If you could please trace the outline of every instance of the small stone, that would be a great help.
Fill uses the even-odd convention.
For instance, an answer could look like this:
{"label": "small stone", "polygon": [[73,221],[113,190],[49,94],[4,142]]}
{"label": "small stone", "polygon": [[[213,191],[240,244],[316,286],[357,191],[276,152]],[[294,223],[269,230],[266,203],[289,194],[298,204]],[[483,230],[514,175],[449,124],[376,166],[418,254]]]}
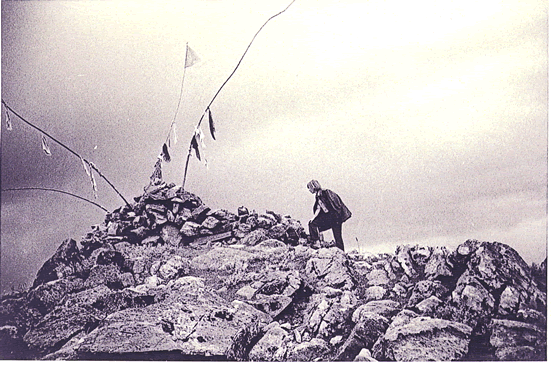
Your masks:
{"label": "small stone", "polygon": [[366,278],[367,280],[369,285],[375,286],[380,285],[384,285],[389,284],[390,280],[387,273],[384,269],[375,269],[373,270],[367,274]]}
{"label": "small stone", "polygon": [[188,273],[190,268],[188,260],[184,260],[181,256],[176,255],[168,260],[167,262],[160,267],[158,272],[160,277],[166,280],[174,279],[175,278],[184,275]]}
{"label": "small stone", "polygon": [[241,216],[249,215],[249,211],[246,207],[242,206],[241,205],[238,209],[238,215]]}
{"label": "small stone", "polygon": [[251,300],[254,296],[255,295],[257,290],[249,285],[247,285],[243,287],[236,292],[236,295],[246,299],[249,300]]}
{"label": "small stone", "polygon": [[368,350],[369,349],[363,348],[357,356],[355,357],[354,362],[378,362],[378,360],[374,359],[371,355],[370,351]]}
{"label": "small stone", "polygon": [[160,283],[160,282],[159,278],[155,275],[149,277],[147,277],[144,282],[144,286],[145,285],[151,288],[153,287],[157,287]]}
{"label": "small stone", "polygon": [[291,324],[288,322],[284,323],[279,326],[283,329],[288,330],[292,329],[291,328]]}
{"label": "small stone", "polygon": [[153,236],[150,236],[146,238],[141,241],[141,245],[148,246],[153,246],[159,244],[161,240],[161,237],[157,235]]}
{"label": "small stone", "polygon": [[382,300],[387,293],[387,291],[384,287],[380,286],[371,286],[365,290],[364,299],[364,301],[368,302],[374,300]]}
{"label": "small stone", "polygon": [[330,339],[330,344],[334,347],[341,343],[343,338],[343,336],[342,335],[338,335]]}
{"label": "small stone", "polygon": [[282,224],[276,224],[270,228],[268,234],[270,238],[277,239],[281,239],[285,237],[286,231],[286,227]]}
{"label": "small stone", "polygon": [[188,237],[192,237],[197,236],[199,232],[200,224],[190,221],[185,222],[185,223],[180,230],[180,232],[183,236]]}
{"label": "small stone", "polygon": [[209,216],[203,221],[201,226],[204,228],[211,230],[215,229],[216,227],[220,225],[220,220],[212,216]]}
{"label": "small stone", "polygon": [[146,211],[151,212],[165,213],[167,209],[164,205],[160,204],[150,203],[152,204],[146,204],[145,209]]}
{"label": "small stone", "polygon": [[295,341],[300,344],[302,341],[302,337],[300,331],[298,329],[294,329],[293,333],[294,335]]}
{"label": "small stone", "polygon": [[180,245],[182,241],[182,236],[180,233],[180,231],[175,225],[171,224],[165,224],[161,230],[161,237],[165,243],[171,246],[176,246],[176,247]]}
{"label": "small stone", "polygon": [[210,208],[203,204],[201,204],[201,205],[194,209],[191,214],[191,220],[192,220],[199,223],[203,221],[207,216],[207,215],[210,210]]}
{"label": "small stone", "polygon": [[415,307],[420,313],[425,315],[428,314],[432,314],[436,309],[442,302],[439,298],[434,295],[418,303]]}

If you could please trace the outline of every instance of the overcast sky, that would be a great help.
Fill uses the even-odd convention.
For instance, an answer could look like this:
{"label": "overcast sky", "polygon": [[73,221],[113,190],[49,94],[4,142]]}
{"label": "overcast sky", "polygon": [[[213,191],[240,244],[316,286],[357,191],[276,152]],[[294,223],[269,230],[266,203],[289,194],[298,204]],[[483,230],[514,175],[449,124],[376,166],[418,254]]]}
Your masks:
{"label": "overcast sky", "polygon": [[[393,251],[397,244],[443,245],[453,249],[467,239],[504,242],[517,250],[528,263],[546,258],[547,218],[548,7],[546,1],[448,1],[367,1],[297,0],[286,12],[272,20],[259,34],[239,68],[210,107],[218,131],[214,142],[205,129],[208,169],[193,157],[185,188],[199,195],[208,206],[236,211],[242,204],[261,213],[268,209],[299,219],[305,227],[312,214],[313,197],[305,186],[311,178],[338,193],[354,214],[342,227],[346,248],[372,252]],[[181,184],[189,139],[198,120],[220,86],[231,73],[255,33],[269,17],[285,8],[290,1],[188,1],[168,2],[2,1],[2,98],[23,117],[41,127],[96,164],[128,200],[140,195],[150,176],[178,104],[187,42],[202,60],[186,70],[182,104],[176,120],[178,143],[170,149],[174,160],[162,168],[166,181]],[[67,237],[79,240],[93,225],[103,221],[104,213],[92,205],[59,194],[43,192],[3,192],[1,209],[2,288],[30,284],[40,266]],[[91,187],[80,161],[50,140],[52,157],[42,153],[39,134],[11,115],[14,131],[7,131],[5,113],[2,107],[2,188],[41,187],[61,189],[93,199]],[[98,179],[99,203],[112,211],[124,203],[106,184]]]}

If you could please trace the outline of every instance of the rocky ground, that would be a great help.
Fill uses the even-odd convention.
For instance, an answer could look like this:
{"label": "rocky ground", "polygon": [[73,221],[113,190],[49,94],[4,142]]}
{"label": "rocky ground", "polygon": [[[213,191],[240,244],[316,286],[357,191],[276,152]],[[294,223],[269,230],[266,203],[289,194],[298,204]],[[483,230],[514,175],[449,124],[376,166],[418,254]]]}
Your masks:
{"label": "rocky ground", "polygon": [[71,239],[64,241],[53,256],[43,264],[30,290],[3,296],[0,306],[0,359],[133,360],[346,361],[546,360],[546,260],[540,265],[528,266],[513,248],[503,244],[468,240],[452,251],[442,247],[399,246],[393,254],[367,255],[343,252],[334,247],[310,248],[302,225],[297,221],[270,211],[260,214],[240,206],[236,214],[223,209],[213,210],[203,204],[200,198],[176,186],[163,184],[149,188],[132,206],[122,207],[107,215],[104,224],[96,226],[78,243]]}

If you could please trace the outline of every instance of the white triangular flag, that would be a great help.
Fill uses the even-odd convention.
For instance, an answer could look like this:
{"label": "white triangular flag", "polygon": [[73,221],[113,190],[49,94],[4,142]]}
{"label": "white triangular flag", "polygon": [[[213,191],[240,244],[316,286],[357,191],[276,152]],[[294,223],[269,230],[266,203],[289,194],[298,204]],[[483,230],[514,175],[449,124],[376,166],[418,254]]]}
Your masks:
{"label": "white triangular flag", "polygon": [[201,60],[200,59],[196,53],[188,46],[186,45],[187,48],[186,53],[185,68],[190,67],[199,62]]}

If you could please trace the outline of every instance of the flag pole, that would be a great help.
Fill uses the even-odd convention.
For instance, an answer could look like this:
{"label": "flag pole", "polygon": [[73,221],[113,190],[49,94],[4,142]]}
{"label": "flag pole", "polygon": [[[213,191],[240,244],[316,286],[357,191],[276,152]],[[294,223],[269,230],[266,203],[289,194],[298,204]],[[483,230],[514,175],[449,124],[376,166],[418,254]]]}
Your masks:
{"label": "flag pole", "polygon": [[95,170],[104,181],[108,183],[111,187],[119,196],[125,203],[127,205],[129,205],[128,201],[125,198],[116,188],[99,170],[95,165],[87,160],[70,148],[60,141],[53,137],[45,131],[31,123],[24,118],[15,111],[2,99],[1,101],[4,106],[21,120],[33,128],[39,131],[64,148],[70,152],[74,155],[86,162],[91,168]]}
{"label": "flag pole", "polygon": [[189,159],[191,155],[192,145],[195,138],[195,131],[199,128],[204,117],[207,112],[210,108],[214,101],[221,91],[231,78],[236,72],[247,53],[252,44],[257,36],[262,30],[266,25],[269,22],[274,18],[280,15],[286,11],[296,0],[292,0],[286,8],[274,15],[269,18],[259,29],[255,34],[245,50],[243,54],[234,69],[228,77],[220,87],[203,112],[197,125],[195,129],[194,134],[191,140],[185,167],[183,180],[182,187],[186,186],[185,185],[186,178],[188,167]]}
{"label": "flag pole", "polygon": [[180,94],[175,114],[171,123],[169,130],[169,132],[165,141],[165,143],[168,143],[171,135],[173,126],[175,123],[181,102],[182,100],[184,87],[184,83],[187,66],[188,50],[189,50],[188,43],[187,41],[186,44],[186,49],[184,61],[184,68],[181,86]]}

